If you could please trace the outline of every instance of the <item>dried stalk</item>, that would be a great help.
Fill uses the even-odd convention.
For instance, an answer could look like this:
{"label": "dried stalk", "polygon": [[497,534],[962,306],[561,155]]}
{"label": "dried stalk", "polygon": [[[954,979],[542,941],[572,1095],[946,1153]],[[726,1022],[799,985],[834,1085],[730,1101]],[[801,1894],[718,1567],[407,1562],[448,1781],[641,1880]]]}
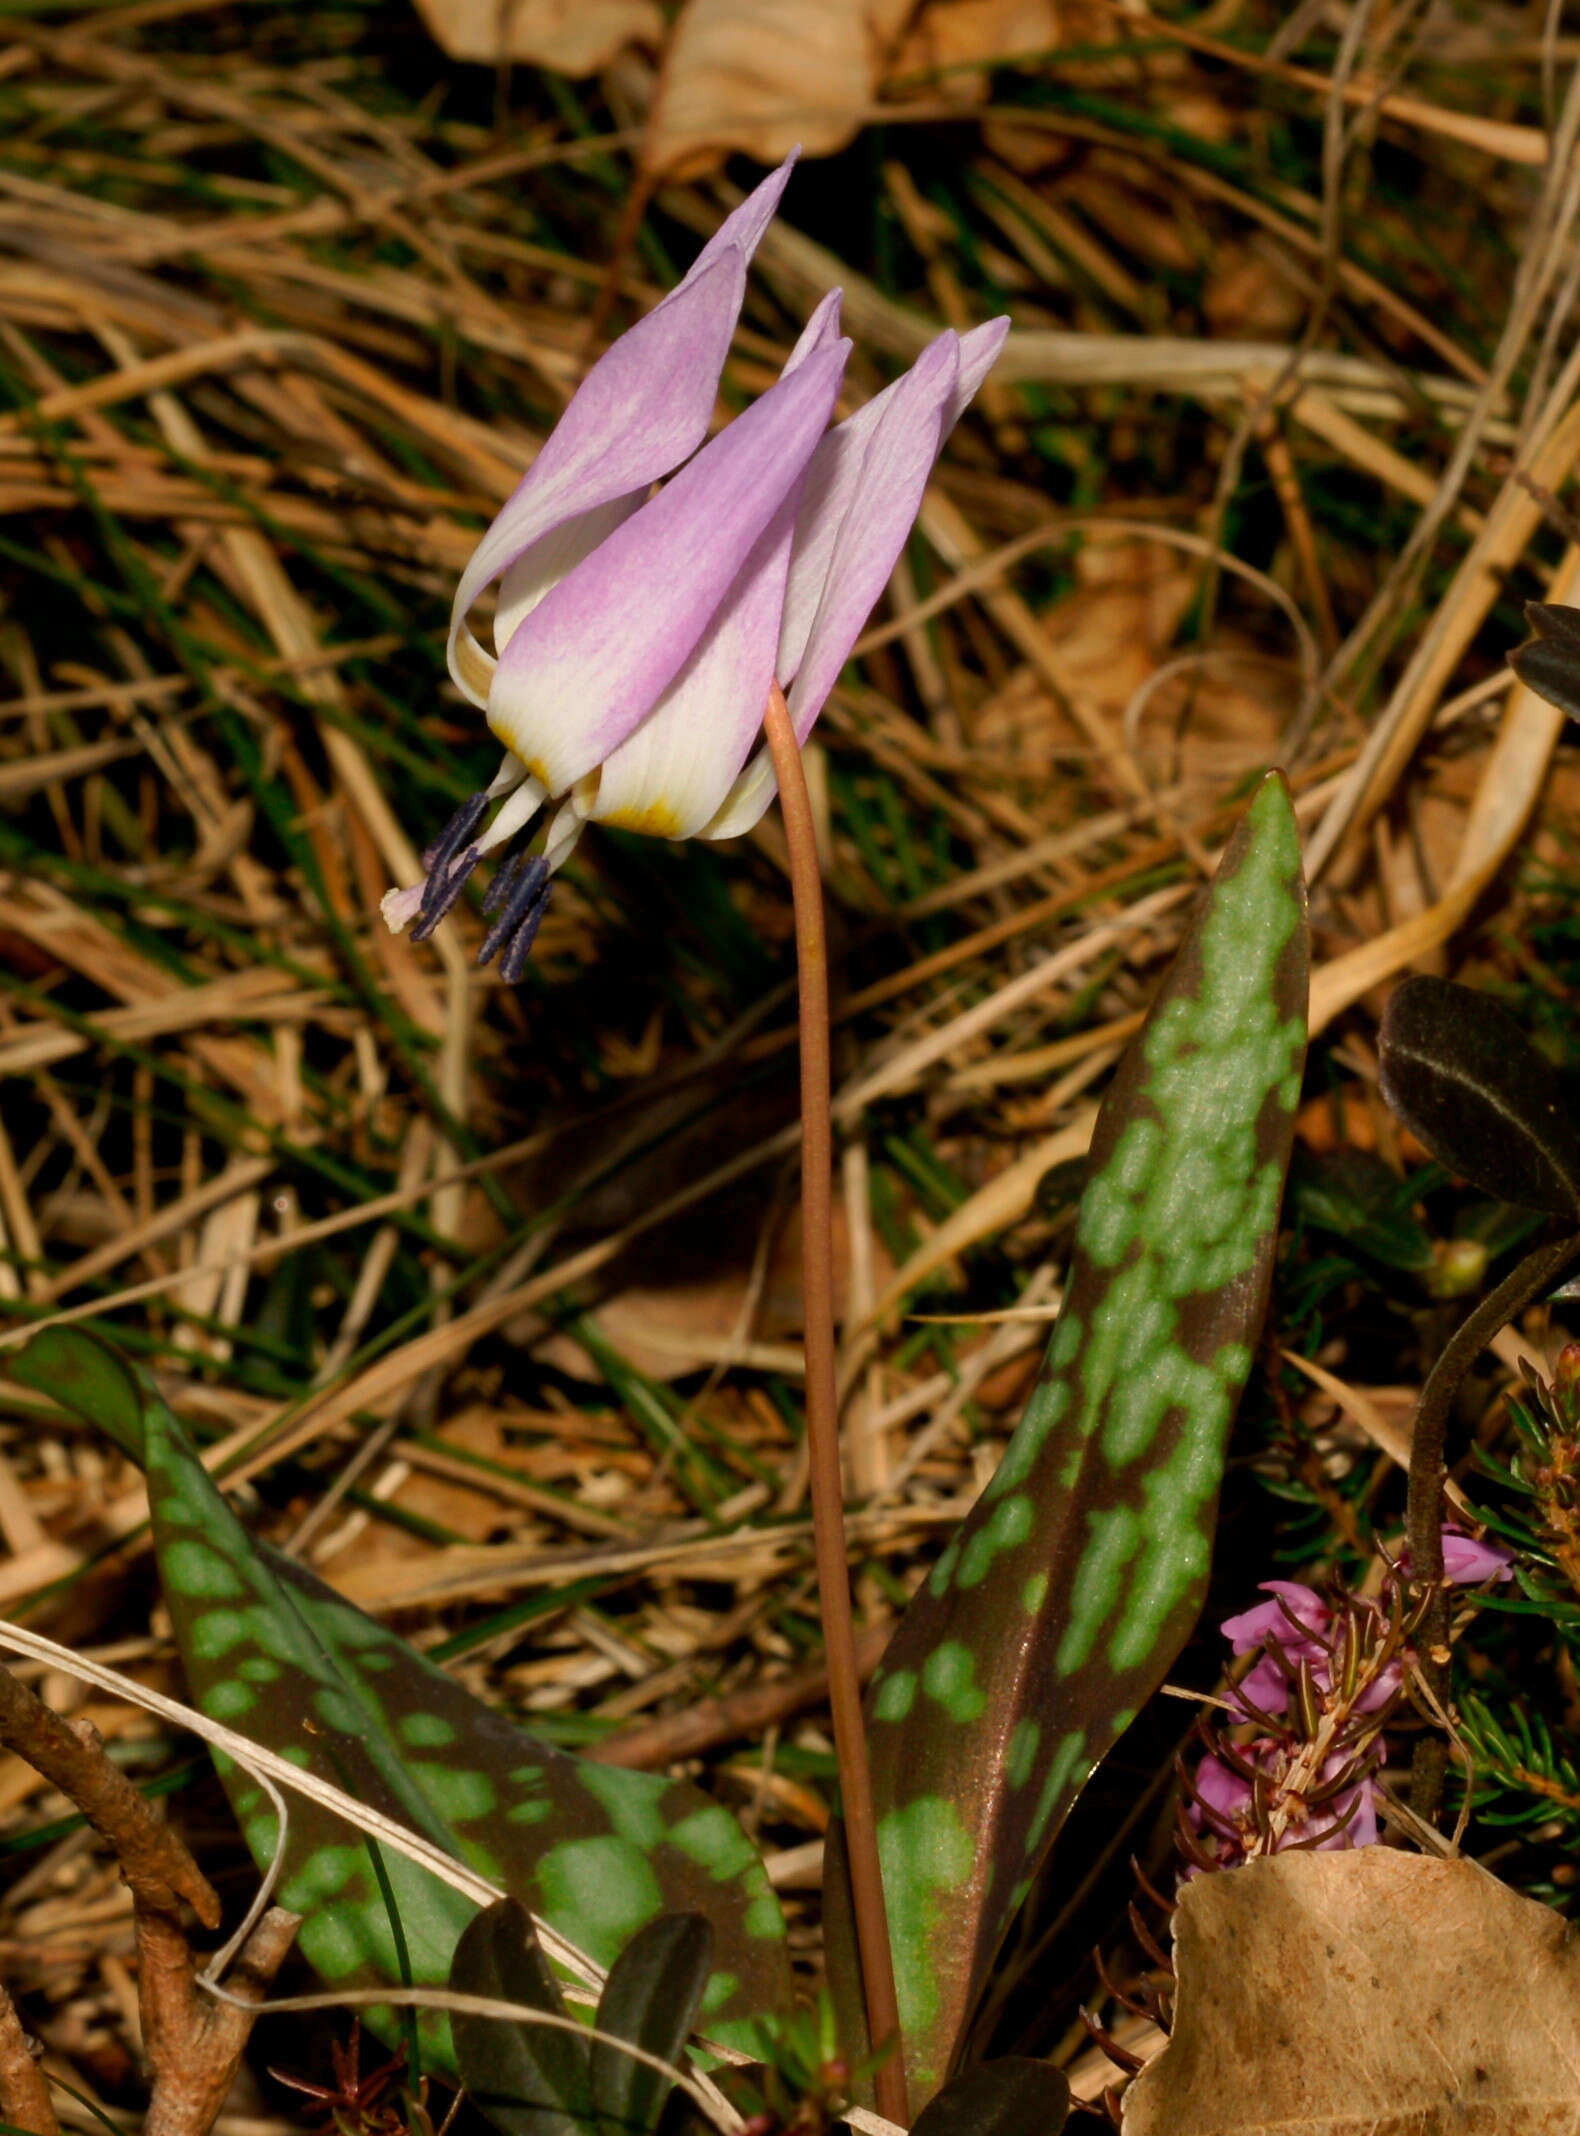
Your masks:
{"label": "dried stalk", "polygon": [[869,2037],[876,2049],[888,2050],[874,2077],[878,2106],[886,2119],[905,2125],[908,2114],[898,2007],[877,1843],[850,1596],[838,1427],[832,1260],[832,1133],[827,953],[819,861],[802,758],[782,691],[773,686],[763,724],[775,770],[789,855],[796,925],[801,1056],[802,1264],[809,1485],[831,1705]]}

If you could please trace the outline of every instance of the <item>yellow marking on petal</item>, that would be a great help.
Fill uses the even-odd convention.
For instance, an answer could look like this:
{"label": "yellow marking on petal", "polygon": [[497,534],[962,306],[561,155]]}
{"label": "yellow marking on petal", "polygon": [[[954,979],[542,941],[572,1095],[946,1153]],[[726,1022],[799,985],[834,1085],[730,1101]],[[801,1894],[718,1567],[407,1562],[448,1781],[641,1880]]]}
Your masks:
{"label": "yellow marking on petal", "polygon": [[506,719],[496,715],[491,707],[486,717],[491,734],[505,751],[516,758],[547,792],[553,793],[552,784],[541,762],[526,755],[520,747]]}
{"label": "yellow marking on petal", "polygon": [[676,810],[665,801],[654,801],[643,807],[629,807],[617,810],[601,819],[605,826],[657,837],[676,839],[680,834],[680,819]]}

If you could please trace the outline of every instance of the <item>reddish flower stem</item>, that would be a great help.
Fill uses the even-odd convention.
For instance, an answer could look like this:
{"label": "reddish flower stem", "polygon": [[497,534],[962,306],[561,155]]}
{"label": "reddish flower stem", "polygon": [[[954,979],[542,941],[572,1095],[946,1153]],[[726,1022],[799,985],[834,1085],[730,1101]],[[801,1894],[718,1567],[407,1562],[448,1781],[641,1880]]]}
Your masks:
{"label": "reddish flower stem", "polygon": [[832,1143],[828,966],[820,870],[804,768],[783,693],[776,683],[771,690],[763,724],[778,783],[789,856],[797,939],[802,1143],[802,1270],[809,1486],[830,1697],[869,2037],[876,2048],[889,2048],[874,2077],[878,2109],[889,2120],[905,2126],[909,2121],[895,1980],[878,1852],[850,1595],[836,1393],[832,1236]]}

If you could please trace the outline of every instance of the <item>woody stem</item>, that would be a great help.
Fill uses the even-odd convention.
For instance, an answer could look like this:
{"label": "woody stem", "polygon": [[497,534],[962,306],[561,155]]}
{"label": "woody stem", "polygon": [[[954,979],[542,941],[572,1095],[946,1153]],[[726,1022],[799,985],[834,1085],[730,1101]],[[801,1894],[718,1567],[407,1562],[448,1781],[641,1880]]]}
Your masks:
{"label": "woody stem", "polygon": [[797,940],[801,1099],[802,1271],[809,1483],[819,1592],[855,1921],[870,2038],[875,2049],[888,2049],[874,2076],[878,2108],[887,2119],[905,2126],[908,2114],[895,1980],[879,1861],[850,1595],[836,1393],[832,1235],[832,1142],[828,963],[819,861],[804,767],[783,694],[776,683],[771,689],[763,726],[776,774],[789,857]]}

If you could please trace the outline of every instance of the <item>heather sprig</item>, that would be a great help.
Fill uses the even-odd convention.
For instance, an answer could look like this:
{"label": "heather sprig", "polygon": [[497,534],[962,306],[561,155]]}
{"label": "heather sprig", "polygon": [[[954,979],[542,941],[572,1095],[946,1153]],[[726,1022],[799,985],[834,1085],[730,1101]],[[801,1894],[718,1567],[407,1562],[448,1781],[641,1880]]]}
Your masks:
{"label": "heather sprig", "polygon": [[[1270,1599],[1223,1621],[1219,1629],[1236,1657],[1258,1656],[1250,1670],[1233,1684],[1223,1703],[1228,1722],[1198,1725],[1205,1751],[1193,1770],[1184,1771],[1180,1845],[1190,1870],[1225,1868],[1291,1847],[1320,1850],[1373,1844],[1379,1836],[1379,1773],[1388,1755],[1383,1730],[1405,1691],[1423,1604],[1410,1598],[1408,1553],[1388,1566],[1375,1598],[1280,1579],[1260,1584]],[[1465,1587],[1510,1578],[1511,1551],[1446,1526],[1443,1535],[1444,1574],[1450,1584]]]}

